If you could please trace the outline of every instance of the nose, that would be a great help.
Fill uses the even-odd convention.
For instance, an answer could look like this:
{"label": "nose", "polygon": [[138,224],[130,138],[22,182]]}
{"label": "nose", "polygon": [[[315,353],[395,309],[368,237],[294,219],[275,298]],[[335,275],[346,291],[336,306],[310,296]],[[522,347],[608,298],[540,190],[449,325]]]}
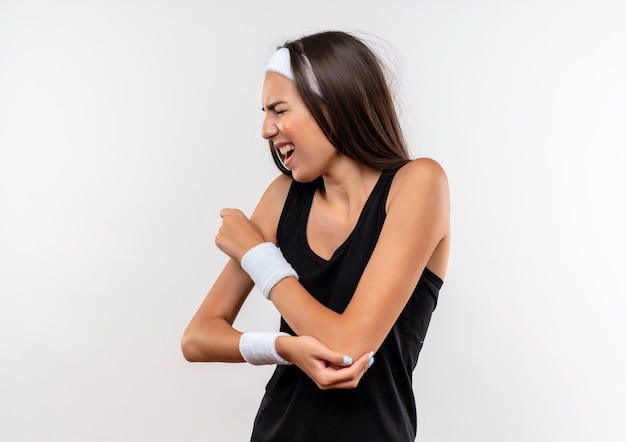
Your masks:
{"label": "nose", "polygon": [[263,138],[268,140],[277,135],[278,133],[278,128],[273,120],[272,115],[266,113],[262,126],[261,134]]}

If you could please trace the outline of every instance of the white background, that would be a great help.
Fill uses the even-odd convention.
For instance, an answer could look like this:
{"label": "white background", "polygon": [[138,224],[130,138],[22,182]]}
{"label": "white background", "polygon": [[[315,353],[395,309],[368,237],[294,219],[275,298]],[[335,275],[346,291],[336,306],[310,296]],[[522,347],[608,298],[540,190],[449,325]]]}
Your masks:
{"label": "white background", "polygon": [[[320,30],[338,29],[368,34],[384,51],[397,75],[402,116],[413,155],[437,158],[450,176],[453,210],[453,247],[448,274],[415,375],[420,441],[622,441],[626,439],[625,274],[626,177],[626,7],[624,1],[302,1],[58,1],[0,0],[0,440],[14,441],[246,441],[271,367],[186,363],[180,353],[180,336],[226,259],[213,245],[221,207],[239,207],[248,214],[276,172],[260,134],[260,94],[265,60],[283,40]],[[277,327],[278,314],[255,290],[236,324],[243,330],[267,330]]]}

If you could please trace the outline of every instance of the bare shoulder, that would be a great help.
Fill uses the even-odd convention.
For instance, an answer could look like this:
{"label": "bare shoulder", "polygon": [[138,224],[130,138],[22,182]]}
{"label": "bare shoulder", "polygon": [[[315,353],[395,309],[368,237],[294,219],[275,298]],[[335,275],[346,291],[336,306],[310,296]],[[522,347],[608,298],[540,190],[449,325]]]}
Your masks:
{"label": "bare shoulder", "polygon": [[406,198],[414,199],[427,194],[433,197],[448,198],[448,181],[447,176],[442,166],[436,160],[429,158],[419,158],[410,161],[399,169],[395,176],[394,181],[390,190],[390,200],[397,198],[406,201]]}
{"label": "bare shoulder", "polygon": [[265,191],[259,204],[268,204],[272,205],[276,204],[280,205],[281,210],[284,203],[287,198],[287,193],[289,193],[289,188],[293,180],[291,177],[281,173],[278,177],[274,178]]}
{"label": "bare shoulder", "polygon": [[251,217],[251,219],[261,230],[266,240],[276,241],[275,237],[279,219],[293,179],[285,174],[281,174],[268,185]]}
{"label": "bare shoulder", "polygon": [[442,166],[434,159],[424,157],[412,160],[400,168],[397,174],[397,178],[401,180],[419,180],[423,182],[425,180],[447,180],[446,174]]}
{"label": "bare shoulder", "polygon": [[[386,220],[389,230],[399,234],[402,242],[416,253],[427,252],[426,267],[443,279],[446,273],[450,243],[450,199],[447,176],[441,165],[434,160],[427,158],[420,158],[407,163],[397,171],[390,189],[387,202],[387,216]],[[416,231],[421,233],[415,236]]]}

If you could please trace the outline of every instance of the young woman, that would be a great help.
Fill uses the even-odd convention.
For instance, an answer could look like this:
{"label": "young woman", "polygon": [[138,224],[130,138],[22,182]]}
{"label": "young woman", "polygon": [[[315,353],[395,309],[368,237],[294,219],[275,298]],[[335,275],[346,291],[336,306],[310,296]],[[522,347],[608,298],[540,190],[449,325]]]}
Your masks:
{"label": "young woman", "polygon": [[[321,32],[287,43],[268,61],[262,97],[265,116],[262,133],[282,174],[269,185],[250,219],[237,209],[222,209],[222,225],[214,242],[230,259],[183,334],[183,354],[188,361],[215,361],[277,364],[256,417],[252,441],[410,441],[416,438],[416,412],[411,379],[447,267],[450,242],[449,221],[449,193],[446,175],[438,163],[428,158],[410,160],[380,61],[363,41],[343,32]],[[255,284],[281,313],[280,332],[242,333],[232,327],[237,313]]]}

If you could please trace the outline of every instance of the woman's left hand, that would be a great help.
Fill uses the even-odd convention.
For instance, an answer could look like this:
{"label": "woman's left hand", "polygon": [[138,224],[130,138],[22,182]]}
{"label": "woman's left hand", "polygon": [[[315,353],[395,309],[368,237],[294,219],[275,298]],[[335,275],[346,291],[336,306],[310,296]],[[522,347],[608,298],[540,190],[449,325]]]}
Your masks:
{"label": "woman's left hand", "polygon": [[350,358],[344,355],[331,350],[312,336],[282,336],[277,338],[275,345],[278,353],[296,365],[315,382],[318,387],[323,390],[334,389],[353,389],[357,387],[362,377],[374,361],[372,353],[367,353],[363,355],[353,363]]}
{"label": "woman's left hand", "polygon": [[219,214],[222,219],[222,224],[215,238],[215,243],[219,249],[225,253],[230,257],[240,262],[244,254],[253,247],[265,241],[260,230],[238,209],[222,209]]}

